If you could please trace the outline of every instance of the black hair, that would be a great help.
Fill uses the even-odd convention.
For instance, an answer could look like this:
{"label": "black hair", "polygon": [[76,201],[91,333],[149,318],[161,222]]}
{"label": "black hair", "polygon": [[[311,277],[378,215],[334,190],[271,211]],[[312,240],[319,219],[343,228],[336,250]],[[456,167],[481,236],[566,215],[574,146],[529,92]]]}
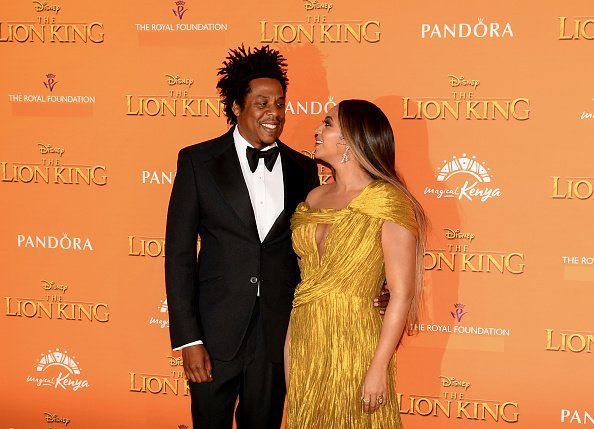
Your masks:
{"label": "black hair", "polygon": [[258,78],[272,78],[278,80],[285,93],[288,84],[286,60],[278,50],[271,49],[267,44],[261,48],[247,49],[243,45],[235,49],[231,49],[217,74],[220,78],[217,85],[228,124],[237,124],[237,119],[232,109],[234,102],[243,107],[246,95],[250,92],[249,81]]}

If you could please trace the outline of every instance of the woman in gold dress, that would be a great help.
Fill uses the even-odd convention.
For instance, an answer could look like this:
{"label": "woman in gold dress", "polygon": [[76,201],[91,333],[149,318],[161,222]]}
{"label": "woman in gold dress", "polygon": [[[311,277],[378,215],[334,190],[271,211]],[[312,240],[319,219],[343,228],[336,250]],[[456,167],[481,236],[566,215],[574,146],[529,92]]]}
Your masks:
{"label": "woman in gold dress", "polygon": [[[426,220],[421,206],[410,193],[395,168],[394,136],[388,120],[381,110],[372,103],[361,100],[345,100],[331,110],[315,133],[316,143],[315,157],[331,165],[336,182],[314,189],[298,207],[292,219],[293,246],[300,259],[302,281],[296,290],[285,349],[285,363],[288,389],[287,408],[287,429],[344,429],[367,428],[397,429],[402,427],[395,392],[395,352],[404,331],[411,334],[417,320],[423,274],[423,258]],[[383,320],[372,303],[385,280],[391,295]]]}

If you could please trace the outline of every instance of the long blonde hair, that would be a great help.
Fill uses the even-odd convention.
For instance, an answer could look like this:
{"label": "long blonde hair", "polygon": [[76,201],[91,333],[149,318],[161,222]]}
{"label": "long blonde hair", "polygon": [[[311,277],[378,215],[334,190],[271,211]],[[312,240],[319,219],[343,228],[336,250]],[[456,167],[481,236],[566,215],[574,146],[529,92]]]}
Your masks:
{"label": "long blonde hair", "polygon": [[428,221],[421,205],[409,191],[404,180],[396,169],[395,162],[395,142],[393,130],[386,115],[373,103],[363,100],[342,100],[338,106],[338,114],[339,124],[343,137],[348,143],[355,157],[365,171],[374,179],[381,179],[390,183],[402,192],[410,202],[415,214],[417,226],[415,290],[407,318],[406,331],[408,335],[414,334],[418,325],[422,296],[424,273],[424,258],[428,225]]}

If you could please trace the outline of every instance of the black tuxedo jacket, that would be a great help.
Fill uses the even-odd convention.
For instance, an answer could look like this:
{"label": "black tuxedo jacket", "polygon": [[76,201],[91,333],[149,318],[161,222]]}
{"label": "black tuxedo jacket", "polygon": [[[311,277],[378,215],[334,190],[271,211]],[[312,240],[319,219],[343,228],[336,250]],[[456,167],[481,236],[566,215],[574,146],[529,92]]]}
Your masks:
{"label": "black tuxedo jacket", "polygon": [[[290,227],[290,219],[296,207],[319,182],[316,165],[314,161],[278,141],[284,181],[284,211],[280,214],[264,241],[260,242],[253,210],[234,145],[232,128],[225,134],[215,139],[184,148],[179,153],[177,171],[168,208],[165,253],[165,272],[172,347],[175,348],[196,340],[202,340],[213,359],[231,360],[239,349],[247,329],[257,296],[258,281],[260,285],[260,314],[262,318],[267,352],[271,361],[282,362],[283,347],[295,288],[300,279],[297,258],[292,249]],[[200,250],[197,258],[197,239],[200,235]]]}

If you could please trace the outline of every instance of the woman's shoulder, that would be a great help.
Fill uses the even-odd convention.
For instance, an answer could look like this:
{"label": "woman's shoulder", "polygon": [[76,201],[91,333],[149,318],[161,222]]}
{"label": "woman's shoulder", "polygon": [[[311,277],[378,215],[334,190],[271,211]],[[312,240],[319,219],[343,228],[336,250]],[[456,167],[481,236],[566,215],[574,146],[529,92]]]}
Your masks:
{"label": "woman's shoulder", "polygon": [[370,184],[365,195],[359,200],[354,208],[370,216],[392,221],[401,225],[413,231],[416,231],[416,223],[414,209],[411,201],[404,191],[389,182],[379,179]]}
{"label": "woman's shoulder", "polygon": [[325,185],[320,185],[309,192],[305,200],[306,204],[311,207],[321,206],[324,198],[330,188],[334,184],[329,184]]}
{"label": "woman's shoulder", "polygon": [[368,199],[372,199],[374,204],[381,203],[390,204],[396,202],[402,202],[406,203],[408,199],[403,191],[391,183],[382,179],[377,179],[369,185]]}

